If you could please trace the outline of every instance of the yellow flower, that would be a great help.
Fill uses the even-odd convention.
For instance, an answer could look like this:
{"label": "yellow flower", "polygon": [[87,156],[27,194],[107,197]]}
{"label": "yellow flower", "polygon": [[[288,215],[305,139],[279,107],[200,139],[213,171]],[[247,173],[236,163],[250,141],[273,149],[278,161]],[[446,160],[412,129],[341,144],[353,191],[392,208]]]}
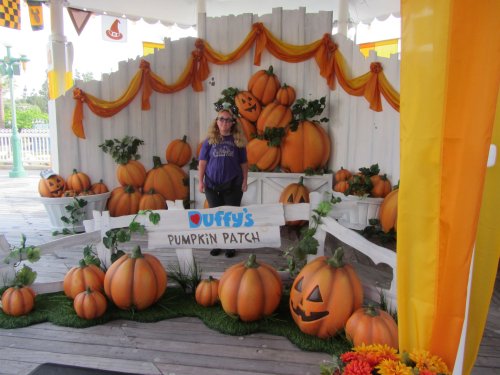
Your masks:
{"label": "yellow flower", "polygon": [[383,360],[376,368],[380,375],[412,375],[412,369],[404,364],[398,361],[392,360]]}
{"label": "yellow flower", "polygon": [[429,370],[435,372],[435,373],[448,374],[450,373],[444,361],[440,357],[433,355],[429,352],[425,350],[414,350],[409,354],[409,358],[417,365],[414,366],[420,370]]}

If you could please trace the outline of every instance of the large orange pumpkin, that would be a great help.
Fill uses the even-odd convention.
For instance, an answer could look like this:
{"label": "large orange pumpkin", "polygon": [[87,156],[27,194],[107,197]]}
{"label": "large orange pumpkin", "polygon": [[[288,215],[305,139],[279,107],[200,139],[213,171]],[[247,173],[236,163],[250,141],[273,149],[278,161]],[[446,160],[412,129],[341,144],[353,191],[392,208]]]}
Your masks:
{"label": "large orange pumpkin", "polygon": [[53,197],[61,197],[67,188],[66,182],[61,176],[56,174],[51,176],[47,178],[42,177],[39,181],[38,189],[40,196],[52,198]]}
{"label": "large orange pumpkin", "polygon": [[165,199],[162,195],[158,193],[152,188],[148,192],[143,194],[139,202],[139,210],[163,210],[167,208]]}
{"label": "large orange pumpkin", "polygon": [[280,104],[288,107],[292,105],[296,98],[296,93],[293,87],[286,85],[288,84],[283,84],[283,85],[277,92],[276,97],[276,101]]}
{"label": "large orange pumpkin", "polygon": [[102,291],[103,289],[105,273],[102,269],[95,265],[87,265],[84,260],[80,260],[79,266],[71,268],[66,274],[63,281],[63,289],[66,296],[73,299],[80,293],[88,289],[89,288],[93,290]]}
{"label": "large orange pumpkin", "polygon": [[235,95],[234,100],[235,100],[235,104],[238,109],[238,113],[243,117],[247,119],[252,122],[256,122],[261,112],[261,105],[257,98],[249,91],[242,91]]}
{"label": "large orange pumpkin", "polygon": [[73,306],[77,315],[81,318],[86,319],[95,319],[100,317],[106,312],[107,306],[107,301],[105,296],[99,291],[88,288],[88,289],[76,295],[73,302]]}
{"label": "large orange pumpkin", "polygon": [[197,303],[203,306],[207,307],[215,305],[219,300],[218,294],[219,280],[209,275],[209,278],[201,281],[198,285],[195,292],[195,299]]}
{"label": "large orange pumpkin", "polygon": [[354,311],[361,307],[363,300],[363,290],[361,282],[352,266],[344,263],[342,259],[343,255],[343,248],[338,248],[332,257],[321,256],[306,265],[296,277],[290,292],[290,309],[292,317],[301,331],[307,334],[325,338],[333,336],[344,327],[348,319]]}
{"label": "large orange pumpkin", "polygon": [[396,349],[399,349],[398,340],[398,329],[397,324],[390,314],[373,306],[363,307],[355,311],[348,320],[345,327],[345,332],[348,339],[352,341],[353,346],[369,345],[373,344],[388,345]]}
{"label": "large orange pumpkin", "polygon": [[262,105],[266,105],[272,102],[275,98],[276,94],[280,87],[280,83],[278,78],[273,72],[273,68],[271,65],[268,70],[260,70],[253,74],[250,79],[248,83],[248,90],[260,101]]}
{"label": "large orange pumpkin", "polygon": [[67,187],[69,190],[73,190],[77,193],[81,193],[82,191],[86,191],[90,189],[91,185],[90,179],[88,175],[82,172],[77,171],[77,169],[73,169],[73,173],[66,179]]}
{"label": "large orange pumpkin", "polygon": [[220,280],[219,285],[218,292],[222,307],[227,314],[238,316],[243,321],[255,321],[272,314],[279,305],[282,293],[282,283],[278,272],[271,266],[263,262],[257,263],[255,254],[251,254],[247,262],[243,262],[233,265],[225,271]]}
{"label": "large orange pumpkin", "polygon": [[289,130],[283,139],[281,146],[282,153],[281,162],[281,167],[286,171],[297,173],[302,173],[308,168],[315,170],[326,165],[330,157],[331,145],[329,136],[326,132],[320,125],[310,121],[303,121],[299,123],[296,131]]}
{"label": "large orange pumpkin", "polygon": [[143,186],[146,176],[146,170],[143,164],[136,160],[131,160],[124,164],[119,164],[116,170],[116,176],[119,182],[123,186],[130,185],[139,188]]}
{"label": "large orange pumpkin", "polygon": [[160,299],[164,293],[167,287],[167,274],[161,262],[154,256],[150,254],[142,254],[140,247],[136,246],[132,251],[130,256],[126,254],[117,259],[109,268],[106,273],[104,281],[104,287],[105,293],[113,302],[118,308],[126,310],[131,309],[142,310],[147,308]]}
{"label": "large orange pumpkin", "polygon": [[134,214],[138,213],[139,209],[139,204],[142,194],[139,190],[130,185],[125,187],[121,186],[113,189],[110,195],[107,205],[110,215],[110,216],[115,217]]}
{"label": "large orange pumpkin", "polygon": [[95,194],[102,194],[108,192],[109,190],[107,186],[103,181],[102,178],[99,182],[92,184],[90,190]]}
{"label": "large orange pumpkin", "polygon": [[279,165],[281,156],[281,152],[280,147],[271,146],[268,141],[264,139],[254,138],[247,145],[247,157],[249,166],[255,165],[260,171],[272,171]]}
{"label": "large orange pumpkin", "polygon": [[187,136],[184,135],[182,139],[178,139],[174,140],[168,144],[166,151],[166,159],[168,163],[172,163],[180,167],[182,167],[190,162],[192,155],[192,151],[191,147],[187,141]]}
{"label": "large orange pumpkin", "polygon": [[276,102],[273,102],[266,106],[262,111],[257,121],[257,131],[259,134],[263,134],[266,128],[280,127],[284,128],[289,125],[293,117],[291,109],[287,107]]}
{"label": "large orange pumpkin", "polygon": [[18,316],[25,315],[31,312],[34,306],[35,300],[35,293],[30,287],[26,286],[18,287],[20,286],[15,286],[9,288],[5,290],[1,297],[2,305],[2,309],[5,314],[12,316]]}
{"label": "large orange pumpkin", "polygon": [[386,196],[382,202],[379,211],[379,219],[383,232],[388,233],[392,229],[397,232],[397,221],[398,199],[398,190],[400,189],[395,189]]}
{"label": "large orange pumpkin", "polygon": [[144,191],[148,191],[152,189],[163,196],[165,200],[185,200],[188,196],[188,188],[185,183],[188,176],[184,170],[174,164],[162,164],[160,158],[154,155],[153,160],[154,165],[152,169],[148,171],[143,188]]}
{"label": "large orange pumpkin", "polygon": [[[307,187],[303,183],[304,178],[301,176],[298,183],[292,183],[286,186],[283,190],[278,201],[284,204],[288,204],[309,203],[309,191]],[[297,226],[305,224],[308,221],[302,220],[296,220],[292,221],[286,221],[286,225]]]}

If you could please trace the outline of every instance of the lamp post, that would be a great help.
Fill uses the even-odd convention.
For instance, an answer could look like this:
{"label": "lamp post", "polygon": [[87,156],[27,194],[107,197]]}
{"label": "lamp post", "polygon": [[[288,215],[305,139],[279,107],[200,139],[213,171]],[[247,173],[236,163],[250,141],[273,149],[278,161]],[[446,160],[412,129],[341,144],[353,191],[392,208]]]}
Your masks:
{"label": "lamp post", "polygon": [[9,177],[24,177],[26,174],[22,162],[22,152],[21,143],[17,127],[16,109],[14,93],[13,76],[20,74],[20,64],[23,64],[29,61],[26,56],[22,55],[18,58],[12,57],[10,53],[11,46],[6,46],[7,52],[3,59],[0,59],[0,73],[9,77],[9,82],[11,101],[12,120],[11,127],[12,132],[11,141],[13,160],[13,168],[9,173]]}

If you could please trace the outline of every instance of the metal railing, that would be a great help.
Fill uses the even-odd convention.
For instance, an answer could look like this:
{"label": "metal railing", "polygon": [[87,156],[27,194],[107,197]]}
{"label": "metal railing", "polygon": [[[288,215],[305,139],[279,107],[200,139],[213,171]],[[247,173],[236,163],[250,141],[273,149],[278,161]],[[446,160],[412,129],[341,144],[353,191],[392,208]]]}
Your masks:
{"label": "metal railing", "polygon": [[[19,135],[21,142],[23,164],[42,164],[40,165],[50,164],[50,138],[48,129],[22,129],[19,133]],[[0,163],[11,164],[13,160],[11,141],[12,132],[11,129],[0,129]]]}

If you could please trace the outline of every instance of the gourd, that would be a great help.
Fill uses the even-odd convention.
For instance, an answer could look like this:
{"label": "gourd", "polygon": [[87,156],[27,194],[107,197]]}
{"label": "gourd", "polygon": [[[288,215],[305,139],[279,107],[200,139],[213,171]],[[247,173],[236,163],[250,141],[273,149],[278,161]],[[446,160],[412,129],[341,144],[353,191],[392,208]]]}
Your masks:
{"label": "gourd", "polygon": [[263,106],[267,105],[272,102],[275,98],[278,91],[280,87],[280,83],[278,77],[274,74],[272,65],[266,70],[260,70],[253,74],[250,79],[248,83],[248,90],[260,101]]}
{"label": "gourd", "polygon": [[102,194],[108,192],[109,192],[109,190],[107,186],[103,181],[102,178],[99,182],[92,184],[90,190],[96,194]]}
{"label": "gourd", "polygon": [[392,228],[397,233],[397,222],[398,200],[398,193],[399,189],[395,189],[386,196],[382,202],[379,211],[379,220],[382,230],[387,234]]}
{"label": "gourd", "polygon": [[182,139],[176,139],[170,142],[168,145],[165,153],[167,162],[174,164],[180,167],[182,167],[188,163],[191,159],[192,155],[192,151],[191,147],[187,141],[187,137],[185,134]]}
{"label": "gourd", "polygon": [[294,88],[285,84],[283,84],[281,88],[277,91],[276,97],[276,101],[280,104],[288,107],[292,105],[296,98],[296,93]]}
{"label": "gourd", "polygon": [[373,344],[388,345],[398,350],[398,329],[397,324],[390,314],[373,306],[363,307],[355,311],[348,320],[345,327],[345,332],[348,339],[352,341],[353,346],[369,345]]}
{"label": "gourd", "polygon": [[196,288],[195,295],[195,299],[197,303],[203,306],[207,307],[215,305],[219,300],[218,294],[219,280],[209,275],[209,278],[201,281]]}
{"label": "gourd", "polygon": [[78,194],[82,192],[90,189],[91,185],[90,179],[88,175],[82,172],[77,171],[77,169],[73,169],[73,173],[66,179],[67,187],[69,190],[73,190]]}
{"label": "gourd", "polygon": [[80,293],[88,289],[99,291],[103,291],[104,280],[105,274],[103,270],[94,264],[87,265],[83,259],[81,259],[78,267],[72,267],[66,274],[63,280],[63,289],[66,296],[73,299]]}
{"label": "gourd", "polygon": [[89,288],[77,294],[74,299],[73,304],[76,313],[80,318],[89,320],[98,318],[102,316],[106,312],[107,306],[107,301],[105,296],[99,291]]}
{"label": "gourd", "polygon": [[[303,184],[304,177],[301,176],[299,182],[290,184],[285,187],[280,195],[279,202],[285,204],[309,203],[309,191],[307,187]],[[302,220],[297,220],[293,221],[287,221],[286,224],[293,226],[299,226],[304,224],[308,221]]]}
{"label": "gourd", "polygon": [[150,254],[142,253],[139,246],[135,246],[130,255],[126,254],[117,259],[109,268],[106,273],[104,281],[104,287],[105,293],[113,302],[118,308],[126,310],[131,309],[142,310],[147,308],[159,300],[164,293],[167,287],[167,274],[160,261],[154,256]]}
{"label": "gourd", "polygon": [[111,217],[115,217],[134,214],[138,213],[139,209],[139,203],[142,196],[141,192],[130,185],[124,187],[120,186],[112,190],[111,194],[108,201],[107,206]]}
{"label": "gourd", "polygon": [[237,93],[234,97],[234,101],[240,115],[245,118],[252,122],[256,122],[261,112],[261,104],[257,98],[249,91],[242,91]]}
{"label": "gourd", "polygon": [[66,189],[67,187],[65,180],[59,175],[55,174],[47,178],[42,177],[39,181],[38,189],[40,196],[52,198],[53,197],[61,197]]}
{"label": "gourd", "polygon": [[165,198],[160,194],[155,191],[152,187],[148,192],[142,195],[139,204],[139,210],[162,210],[167,208]]}
{"label": "gourd", "polygon": [[5,314],[15,317],[28,314],[33,310],[35,301],[35,294],[33,290],[28,286],[14,286],[9,288],[4,291],[1,298],[2,304],[2,309]]}
{"label": "gourd", "polygon": [[282,285],[280,277],[277,271],[269,265],[263,262],[257,263],[255,254],[251,254],[247,262],[242,262],[234,265],[227,269],[222,276],[219,282],[218,292],[222,307],[227,314],[237,316],[243,321],[249,322],[258,320],[264,317],[272,314],[279,305],[282,293]]}
{"label": "gourd", "polygon": [[307,334],[325,338],[333,336],[344,327],[348,319],[354,311],[361,307],[363,300],[363,288],[358,276],[352,266],[343,262],[343,249],[338,247],[332,257],[321,256],[304,266],[293,282],[290,294],[289,305],[291,314],[295,322],[301,331]]}
{"label": "gourd", "polygon": [[148,171],[143,187],[144,192],[153,189],[158,193],[162,195],[165,200],[185,200],[188,196],[188,188],[183,181],[188,177],[185,171],[174,164],[162,164],[161,159],[157,156],[153,156],[153,168]]}

